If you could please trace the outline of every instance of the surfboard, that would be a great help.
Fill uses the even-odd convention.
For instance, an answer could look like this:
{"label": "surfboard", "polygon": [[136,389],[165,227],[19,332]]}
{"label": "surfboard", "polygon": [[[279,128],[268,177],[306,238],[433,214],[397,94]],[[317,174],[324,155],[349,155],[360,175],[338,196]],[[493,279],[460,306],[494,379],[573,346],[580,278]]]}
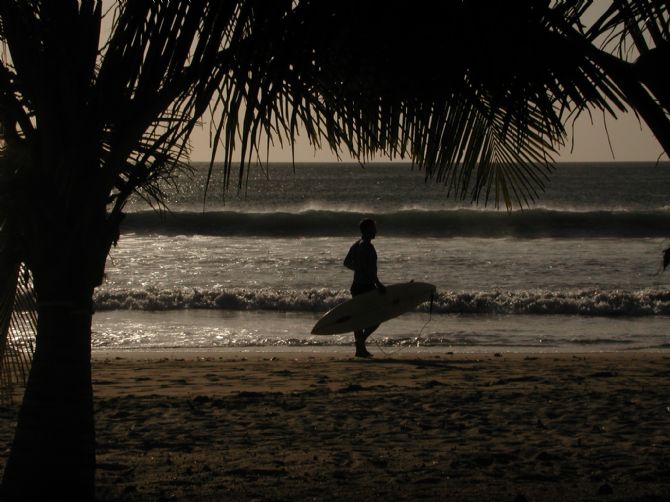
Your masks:
{"label": "surfboard", "polygon": [[429,300],[436,290],[434,285],[421,282],[408,282],[387,286],[385,295],[376,290],[359,295],[335,307],[326,313],[314,326],[311,333],[317,335],[328,335],[345,333],[373,326],[398,316]]}

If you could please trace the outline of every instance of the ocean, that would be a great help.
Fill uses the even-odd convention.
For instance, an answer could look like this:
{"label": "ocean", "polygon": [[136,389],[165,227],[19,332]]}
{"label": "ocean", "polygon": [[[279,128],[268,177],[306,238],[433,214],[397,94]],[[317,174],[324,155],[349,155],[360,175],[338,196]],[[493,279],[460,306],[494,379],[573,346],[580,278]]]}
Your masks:
{"label": "ocean", "polygon": [[415,280],[435,283],[438,293],[433,303],[382,325],[368,343],[371,351],[543,351],[670,350],[670,270],[661,274],[662,251],[670,244],[670,163],[643,163],[559,163],[539,200],[530,207],[509,211],[448,196],[446,189],[407,164],[273,164],[253,167],[241,189],[224,192],[220,169],[215,168],[205,201],[207,163],[192,163],[193,172],[163,186],[168,212],[159,213],[138,197],[130,203],[119,243],[109,257],[104,284],[96,291],[93,333],[93,350],[247,349],[274,352],[302,346],[318,350],[351,350],[352,335],[310,336],[311,327],[324,312],[348,298],[352,273],[341,264],[349,247],[359,236],[358,221],[365,216],[376,219],[379,278],[386,284]]}

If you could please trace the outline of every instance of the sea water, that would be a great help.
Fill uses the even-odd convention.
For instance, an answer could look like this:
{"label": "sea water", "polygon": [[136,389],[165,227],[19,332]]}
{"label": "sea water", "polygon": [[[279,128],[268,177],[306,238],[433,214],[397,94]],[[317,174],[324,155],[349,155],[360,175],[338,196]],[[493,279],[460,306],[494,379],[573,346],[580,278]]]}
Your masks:
{"label": "sea water", "polygon": [[415,280],[436,284],[437,296],[413,312],[383,324],[372,340],[383,350],[423,347],[438,350],[531,350],[554,351],[670,349],[670,271],[661,274],[662,251],[670,245],[670,163],[615,163],[559,164],[535,204],[510,211],[454,198],[447,190],[407,164],[275,164],[253,167],[239,189],[223,190],[220,167],[215,165],[208,185],[208,164],[194,164],[192,173],[180,175],[174,184],[164,186],[168,212],[156,212],[139,198],[130,203],[121,238],[108,259],[105,283],[96,291],[93,342],[97,349],[203,349],[247,347],[277,350],[283,347],[346,347],[352,343],[352,336],[310,336],[310,328],[324,312],[348,298],[352,273],[341,264],[350,245],[359,237],[358,220],[370,216],[377,221],[378,235],[375,241],[380,279],[387,284]]}

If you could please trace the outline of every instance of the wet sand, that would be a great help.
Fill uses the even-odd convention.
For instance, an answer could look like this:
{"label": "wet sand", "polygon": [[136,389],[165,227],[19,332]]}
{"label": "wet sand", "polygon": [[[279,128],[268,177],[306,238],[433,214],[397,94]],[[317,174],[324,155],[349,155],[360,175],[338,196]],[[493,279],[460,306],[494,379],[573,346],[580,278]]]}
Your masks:
{"label": "wet sand", "polygon": [[[667,500],[670,493],[670,353],[541,354],[402,354],[357,361],[342,353],[300,353],[98,353],[93,364],[98,444],[98,492],[100,500],[527,500]],[[6,409],[1,422],[3,438],[9,436],[10,426]]]}

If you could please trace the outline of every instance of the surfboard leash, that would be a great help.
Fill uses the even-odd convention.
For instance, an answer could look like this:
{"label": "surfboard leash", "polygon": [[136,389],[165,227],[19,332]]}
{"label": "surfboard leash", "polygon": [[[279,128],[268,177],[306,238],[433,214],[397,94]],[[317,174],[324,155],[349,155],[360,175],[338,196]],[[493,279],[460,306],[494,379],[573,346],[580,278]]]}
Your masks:
{"label": "surfboard leash", "polygon": [[377,339],[374,340],[378,348],[383,354],[387,356],[396,354],[401,351],[406,349],[415,343],[418,345],[421,340],[422,334],[427,325],[431,322],[432,318],[433,305],[435,293],[431,293],[429,309],[429,318],[423,325],[414,341],[410,346],[410,344],[401,346],[392,351],[386,352],[383,348],[379,343]]}

